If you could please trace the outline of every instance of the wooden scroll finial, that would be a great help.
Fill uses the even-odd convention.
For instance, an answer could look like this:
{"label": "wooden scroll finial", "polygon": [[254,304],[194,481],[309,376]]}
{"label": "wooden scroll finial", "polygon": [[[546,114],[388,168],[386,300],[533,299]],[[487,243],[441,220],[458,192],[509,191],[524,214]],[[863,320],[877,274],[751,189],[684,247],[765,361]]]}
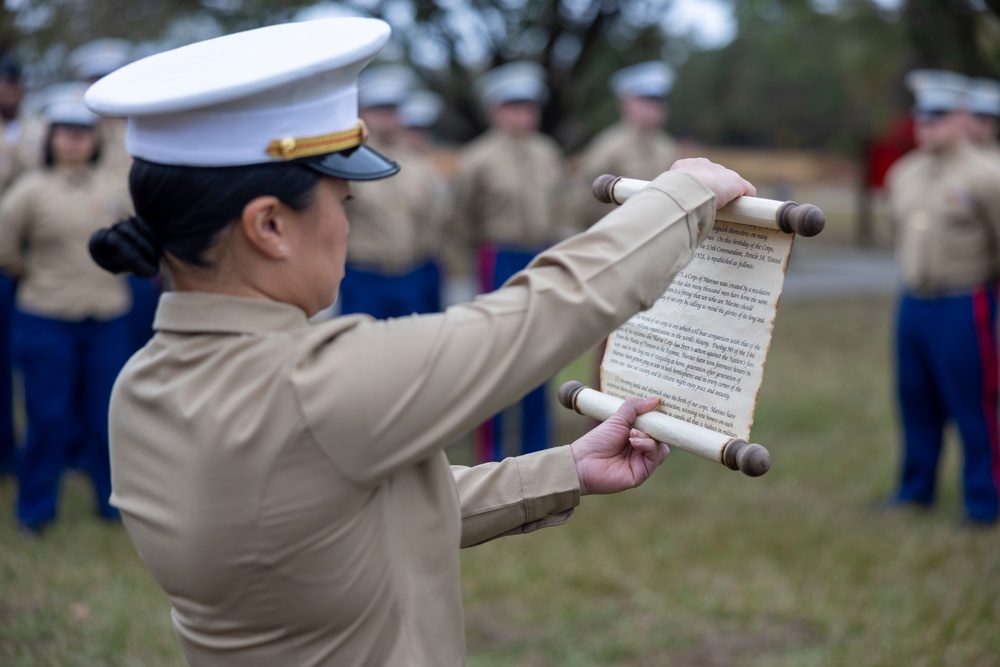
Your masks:
{"label": "wooden scroll finial", "polygon": [[722,450],[722,463],[732,470],[738,470],[748,476],[755,477],[765,474],[770,468],[770,455],[767,449],[758,444],[751,444],[741,439],[734,439]]}
{"label": "wooden scroll finial", "polygon": [[566,381],[560,387],[558,393],[558,400],[562,406],[570,410],[576,411],[576,397],[585,386],[583,383],[576,381]]}
{"label": "wooden scroll finial", "polygon": [[779,229],[787,233],[794,233],[804,237],[811,237],[817,235],[824,229],[826,221],[823,212],[816,206],[809,204],[798,204],[792,201],[787,201],[779,208],[776,214],[776,221]]}
{"label": "wooden scroll finial", "polygon": [[614,198],[614,188],[615,182],[619,180],[619,177],[609,174],[603,174],[595,179],[592,185],[592,191],[595,198],[602,203],[611,204],[621,203]]}

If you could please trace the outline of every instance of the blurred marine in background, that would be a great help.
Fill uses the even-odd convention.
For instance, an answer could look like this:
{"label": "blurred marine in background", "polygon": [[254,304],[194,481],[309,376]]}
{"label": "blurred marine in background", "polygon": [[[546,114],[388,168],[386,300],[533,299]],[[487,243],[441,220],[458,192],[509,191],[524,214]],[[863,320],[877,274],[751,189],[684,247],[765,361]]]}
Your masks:
{"label": "blurred marine in background", "polygon": [[[13,182],[25,171],[39,166],[42,158],[44,135],[44,127],[42,121],[24,113],[22,104],[24,93],[21,78],[21,66],[11,59],[1,59],[0,64],[0,195],[5,194]],[[0,476],[15,472],[15,438],[13,412],[13,384],[10,334],[14,310],[14,279],[0,272]]]}
{"label": "blurred marine in background", "polygon": [[17,520],[21,533],[34,537],[56,517],[61,476],[70,461],[74,444],[81,442],[80,466],[88,473],[93,484],[97,514],[104,519],[117,519],[119,513],[108,503],[111,492],[108,441],[108,407],[115,378],[131,353],[127,317],[131,300],[126,280],[102,271],[90,258],[87,245],[90,235],[100,227],[131,212],[123,191],[97,166],[101,149],[97,118],[80,100],[54,103],[45,110],[49,124],[43,168],[22,175],[0,201],[0,271],[17,280],[16,307],[11,333],[14,358],[22,374],[28,426],[18,472]]}
{"label": "blurred marine in background", "polygon": [[995,156],[1000,158],[1000,149],[997,142],[998,119],[1000,119],[1000,81],[989,79],[977,79],[970,82],[970,91],[969,110],[971,114],[969,123],[970,137],[972,143],[989,151]]}
{"label": "blurred marine in background", "polygon": [[400,110],[400,119],[404,131],[406,148],[424,154],[432,148],[434,135],[433,131],[444,108],[444,100],[437,94],[427,90],[415,90],[407,97]]}
{"label": "blurred marine in background", "polygon": [[[132,61],[135,46],[129,41],[119,38],[102,38],[82,44],[70,54],[68,62],[77,80],[88,86]],[[126,118],[101,117],[99,123],[102,148],[99,166],[110,182],[120,188],[124,199],[128,200],[128,180],[132,159],[125,146]],[[161,288],[159,276],[152,278],[142,278],[130,274],[127,279],[132,293],[132,306],[128,315],[131,351],[139,350],[153,335],[153,322]]]}
{"label": "blurred marine in background", "polygon": [[[563,153],[554,140],[539,131],[542,107],[549,95],[543,67],[535,63],[522,61],[507,64],[487,72],[478,81],[481,97],[490,117],[491,129],[468,145],[463,152],[457,179],[454,230],[476,248],[476,267],[480,290],[485,293],[496,290],[557,238],[557,226],[564,214],[563,194],[566,183]],[[521,440],[522,454],[548,448],[549,430],[545,388],[543,384],[521,400]],[[478,429],[476,436],[477,452],[481,461],[503,459],[503,415],[498,415]]]}
{"label": "blurred marine in background", "polygon": [[997,281],[1000,276],[1000,165],[968,141],[970,90],[968,79],[956,73],[935,70],[919,70],[909,73],[906,83],[914,94],[917,149],[897,162],[888,175],[889,210],[896,228],[897,254],[903,285],[897,324],[897,385],[904,436],[902,467],[894,504],[928,508],[935,501],[935,483],[946,423],[955,422],[965,449],[962,473],[966,520],[972,527],[997,524],[1000,481],[1000,439],[998,433]]}
{"label": "blurred marine in background", "polygon": [[[627,67],[614,73],[608,83],[618,101],[620,120],[596,136],[584,151],[577,170],[583,185],[588,191],[595,178],[603,174],[648,180],[654,179],[664,165],[671,165],[678,158],[676,143],[663,129],[668,115],[668,99],[675,77],[673,69],[662,61],[650,61]],[[578,200],[582,208],[580,223],[585,229],[611,210],[611,205],[598,202],[593,196],[579,196]]]}
{"label": "blurred marine in background", "polygon": [[352,197],[346,208],[352,222],[345,275],[340,294],[341,314],[364,313],[380,319],[435,312],[441,308],[441,281],[438,258],[441,251],[443,227],[449,213],[446,185],[424,156],[406,146],[399,108],[407,101],[417,77],[409,68],[398,65],[379,65],[364,70],[358,82],[360,114],[370,133],[369,143],[378,150],[390,152],[402,168],[394,179],[351,184]]}

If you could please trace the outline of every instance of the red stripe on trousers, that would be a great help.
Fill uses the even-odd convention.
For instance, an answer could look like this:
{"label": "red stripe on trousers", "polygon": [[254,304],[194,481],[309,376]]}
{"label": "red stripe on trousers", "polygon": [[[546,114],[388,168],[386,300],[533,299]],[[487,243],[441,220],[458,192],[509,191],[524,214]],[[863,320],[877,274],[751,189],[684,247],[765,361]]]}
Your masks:
{"label": "red stripe on trousers", "polygon": [[979,288],[972,294],[974,317],[981,362],[983,410],[988,432],[991,460],[991,470],[995,486],[1000,492],[1000,434],[1000,418],[998,412],[998,385],[1000,381],[1000,367],[997,355],[997,332],[990,322],[990,301],[987,289]]}
{"label": "red stripe on trousers", "polygon": [[[496,246],[489,244],[482,244],[477,247],[476,254],[476,266],[480,292],[487,293],[495,290],[495,272],[498,250]],[[494,460],[496,437],[493,420],[489,418],[487,421],[479,425],[474,432],[473,438],[478,464]]]}
{"label": "red stripe on trousers", "polygon": [[479,282],[479,286],[481,293],[487,293],[496,290],[498,286],[495,283],[495,272],[498,250],[496,246],[487,244],[482,244],[477,248],[476,255],[477,270]]}

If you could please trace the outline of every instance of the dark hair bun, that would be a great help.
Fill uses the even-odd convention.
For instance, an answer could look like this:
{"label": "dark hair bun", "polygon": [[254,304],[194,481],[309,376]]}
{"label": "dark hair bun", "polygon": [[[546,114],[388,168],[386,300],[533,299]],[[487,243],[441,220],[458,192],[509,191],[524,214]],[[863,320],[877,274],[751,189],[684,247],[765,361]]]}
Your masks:
{"label": "dark hair bun", "polygon": [[91,256],[97,264],[106,270],[115,274],[129,272],[141,277],[148,278],[158,274],[162,250],[161,245],[152,228],[139,216],[134,216],[116,223],[113,227],[100,229],[91,236],[89,243],[89,249]]}

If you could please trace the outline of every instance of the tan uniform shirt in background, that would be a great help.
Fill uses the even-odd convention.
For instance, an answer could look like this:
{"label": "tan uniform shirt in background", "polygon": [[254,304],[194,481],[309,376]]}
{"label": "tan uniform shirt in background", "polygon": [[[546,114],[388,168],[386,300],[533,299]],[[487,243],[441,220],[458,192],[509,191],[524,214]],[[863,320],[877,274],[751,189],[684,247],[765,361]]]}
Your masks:
{"label": "tan uniform shirt in background", "polygon": [[14,120],[0,123],[0,193],[4,192],[22,174],[41,165],[44,159],[44,146],[46,127],[44,122],[33,116],[23,114]]}
{"label": "tan uniform shirt in background", "polygon": [[566,180],[563,156],[557,144],[545,135],[537,134],[522,138],[514,138],[493,130],[472,142],[464,149],[456,181],[456,202],[453,223],[454,232],[472,244],[489,243],[524,250],[536,250],[553,242],[559,236],[557,229],[565,215]]}
{"label": "tan uniform shirt in background", "polygon": [[979,149],[964,144],[959,149],[938,153],[921,149],[900,158],[887,175],[889,210],[896,228],[897,257],[904,288],[917,295],[941,296],[960,291],[1000,278],[1000,167],[995,160]]}
{"label": "tan uniform shirt in background", "polygon": [[642,133],[622,121],[606,129],[594,138],[580,157],[576,170],[580,194],[573,199],[579,210],[577,215],[579,228],[584,229],[611,211],[612,205],[599,202],[590,194],[594,179],[601,175],[606,174],[644,180],[650,180],[669,168],[677,158],[678,153],[675,141],[662,131]]}
{"label": "tan uniform shirt in background", "polygon": [[132,158],[127,151],[125,140],[127,122],[126,118],[103,117],[100,122],[101,154],[98,166],[108,177],[128,195],[128,180],[132,162]]}
{"label": "tan uniform shirt in background", "polygon": [[442,250],[443,228],[450,210],[450,196],[445,182],[428,159],[415,152],[396,147],[385,148],[385,152],[401,165],[400,173],[390,179],[368,182],[351,182],[352,198],[345,207],[351,227],[348,242],[348,262],[368,269],[390,274],[402,274],[440,255]]}
{"label": "tan uniform shirt in background", "polygon": [[169,293],[161,299],[153,340],[130,360],[116,383],[110,411],[113,504],[122,510],[125,525],[147,567],[172,600],[175,632],[191,665],[218,667],[414,666],[443,667],[464,664],[465,650],[458,549],[501,536],[565,522],[580,499],[573,455],[567,446],[472,468],[449,468],[443,448],[570,362],[627,318],[654,303],[712,225],[715,197],[695,177],[668,173],[590,230],[542,254],[503,289],[442,313],[380,321],[353,315],[310,326],[300,309],[277,302],[195,293]]}
{"label": "tan uniform shirt in background", "polygon": [[92,233],[127,215],[129,207],[120,188],[115,187],[96,169],[71,170],[53,167],[28,173],[15,182],[0,202],[0,270],[18,279],[16,302],[21,310],[41,316],[74,321],[87,318],[110,319],[123,315],[131,307],[131,298],[125,277],[111,275],[96,265],[89,255],[88,242]]}

